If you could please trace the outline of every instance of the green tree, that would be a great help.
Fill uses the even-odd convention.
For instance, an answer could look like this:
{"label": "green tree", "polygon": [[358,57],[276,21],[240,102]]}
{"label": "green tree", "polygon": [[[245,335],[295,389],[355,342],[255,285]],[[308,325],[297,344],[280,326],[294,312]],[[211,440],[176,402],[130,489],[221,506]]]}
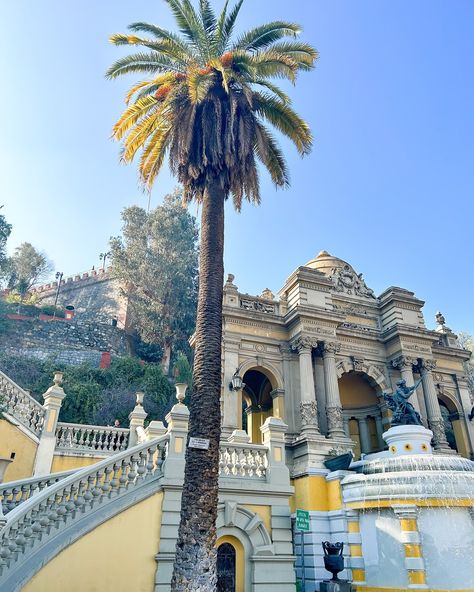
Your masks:
{"label": "green tree", "polygon": [[162,370],[168,375],[172,353],[175,348],[186,348],[188,339],[194,331],[197,299],[198,255],[197,243],[198,233],[196,221],[183,206],[181,193],[177,191],[164,197],[164,203],[149,213],[137,206],[126,208],[122,214],[123,225],[122,236],[114,238],[110,241],[113,273],[122,281],[129,304],[134,326],[144,343],[158,344],[163,348]]}
{"label": "green tree", "polygon": [[10,272],[10,277],[8,283],[8,287],[15,290],[24,298],[31,288],[42,280],[46,278],[53,268],[52,264],[44,253],[39,252],[32,244],[25,242],[16,248],[14,253],[9,262]]}
{"label": "green tree", "polygon": [[[6,246],[7,240],[11,233],[12,226],[8,224],[4,215],[0,213],[0,281],[5,274],[7,266]],[[0,206],[1,210],[4,206]]]}
{"label": "green tree", "polygon": [[147,78],[134,85],[126,96],[127,107],[113,129],[114,138],[123,141],[122,160],[129,164],[140,150],[139,175],[145,188],[151,188],[166,158],[183,189],[184,200],[202,203],[199,287],[192,393],[190,407],[190,435],[209,439],[209,451],[187,448],[180,524],[171,589],[182,591],[213,591],[217,582],[215,553],[219,457],[223,272],[224,230],[224,201],[231,196],[236,209],[240,211],[243,199],[260,203],[258,162],[266,168],[276,186],[285,188],[290,182],[283,154],[267,125],[271,125],[290,139],[301,155],[307,154],[313,145],[309,125],[292,109],[288,96],[275,84],[274,79],[283,78],[295,83],[297,72],[311,70],[318,54],[310,45],[295,40],[302,28],[292,23],[279,21],[255,27],[233,39],[233,33],[243,0],[238,0],[230,10],[228,0],[219,16],[215,15],[209,0],[200,0],[198,9],[188,0],[165,0],[175,19],[179,33],[168,31],[159,26],[141,22],[128,26],[132,34],[114,34],[111,39],[113,44],[141,46],[143,50],[115,61],[106,74],[110,79],[131,73],[145,74]]}

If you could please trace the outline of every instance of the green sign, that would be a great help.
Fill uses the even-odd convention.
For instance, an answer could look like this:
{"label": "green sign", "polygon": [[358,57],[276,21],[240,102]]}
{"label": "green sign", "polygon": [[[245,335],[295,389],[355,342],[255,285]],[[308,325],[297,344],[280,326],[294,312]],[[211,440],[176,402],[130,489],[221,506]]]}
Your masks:
{"label": "green sign", "polygon": [[310,531],[310,519],[309,512],[301,509],[296,509],[296,529],[303,532],[307,532]]}

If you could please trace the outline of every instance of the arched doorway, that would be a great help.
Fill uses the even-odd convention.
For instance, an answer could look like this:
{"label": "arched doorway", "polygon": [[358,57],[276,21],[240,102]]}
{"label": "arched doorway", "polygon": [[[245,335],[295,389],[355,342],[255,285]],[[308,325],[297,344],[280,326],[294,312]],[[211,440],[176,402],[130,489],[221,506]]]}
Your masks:
{"label": "arched doorway", "polygon": [[243,429],[247,431],[252,443],[261,443],[261,435],[260,428],[268,417],[272,416],[273,412],[273,402],[271,394],[275,387],[268,376],[259,370],[253,368],[246,371],[243,377],[243,381],[245,385],[243,392],[243,417],[242,421]]}
{"label": "arched doorway", "polygon": [[236,592],[236,552],[234,547],[230,543],[226,542],[218,546],[217,553],[217,575],[218,579],[217,586],[217,592]]}
{"label": "arched doorway", "polygon": [[344,424],[346,433],[356,444],[354,451],[356,458],[362,453],[372,453],[383,449],[385,445],[382,436],[384,430],[380,398],[380,389],[375,386],[373,381],[365,372],[350,371],[342,375],[338,382],[343,414]]}

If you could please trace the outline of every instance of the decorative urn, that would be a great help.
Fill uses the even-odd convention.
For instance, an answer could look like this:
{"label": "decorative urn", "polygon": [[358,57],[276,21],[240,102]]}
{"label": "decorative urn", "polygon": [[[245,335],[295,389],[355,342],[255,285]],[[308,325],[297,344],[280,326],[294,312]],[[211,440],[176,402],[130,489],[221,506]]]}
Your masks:
{"label": "decorative urn", "polygon": [[344,558],[342,554],[344,545],[344,543],[336,542],[338,543],[331,543],[327,541],[321,543],[324,551],[324,564],[327,571],[331,572],[333,577],[331,581],[340,581],[336,575],[344,569]]}

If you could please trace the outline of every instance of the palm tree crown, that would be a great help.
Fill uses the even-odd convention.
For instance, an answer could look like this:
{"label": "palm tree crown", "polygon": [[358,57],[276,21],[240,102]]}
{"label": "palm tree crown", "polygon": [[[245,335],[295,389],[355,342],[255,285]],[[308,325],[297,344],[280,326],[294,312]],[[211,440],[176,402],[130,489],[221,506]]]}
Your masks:
{"label": "palm tree crown", "polygon": [[185,201],[202,201],[208,183],[217,183],[227,197],[232,194],[236,209],[240,210],[243,198],[260,203],[257,160],[264,165],[276,186],[288,186],[289,178],[285,159],[267,124],[271,125],[292,140],[301,155],[310,152],[312,141],[309,125],[292,109],[288,96],[272,81],[277,78],[295,81],[298,71],[312,69],[318,54],[310,45],[294,40],[302,30],[298,25],[279,20],[251,29],[233,41],[232,34],[243,0],[238,0],[231,10],[227,0],[220,15],[216,16],[208,0],[200,0],[197,10],[189,0],[164,0],[171,8],[180,32],[176,34],[155,25],[139,22],[129,25],[131,34],[116,34],[111,37],[112,44],[142,46],[145,50],[119,59],[107,70],[107,77],[112,78],[131,73],[146,73],[148,78],[133,85],[126,97],[127,107],[113,129],[113,138],[123,141],[122,160],[129,164],[140,150],[139,176],[143,184],[149,191],[167,156],[173,173],[183,185]]}

